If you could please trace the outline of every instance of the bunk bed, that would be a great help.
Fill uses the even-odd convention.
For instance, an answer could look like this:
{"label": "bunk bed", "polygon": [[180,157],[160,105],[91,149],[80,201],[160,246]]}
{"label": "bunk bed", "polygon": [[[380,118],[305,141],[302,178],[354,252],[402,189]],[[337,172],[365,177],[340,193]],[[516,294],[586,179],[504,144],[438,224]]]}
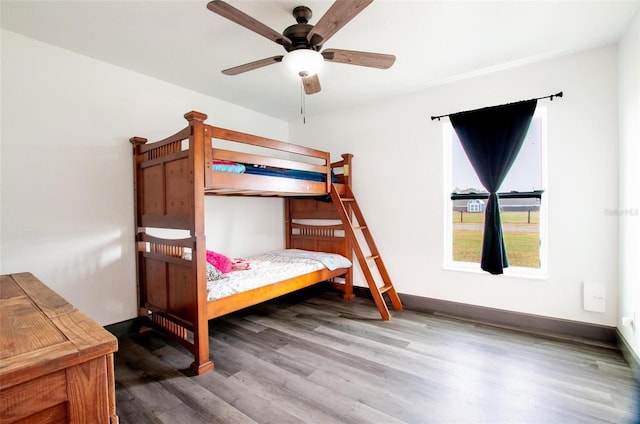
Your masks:
{"label": "bunk bed", "polygon": [[[340,161],[331,163],[329,153],[276,140],[213,126],[205,123],[207,115],[193,111],[183,115],[189,124],[178,133],[154,143],[138,136],[129,139],[133,146],[137,277],[139,316],[152,326],[172,335],[195,356],[190,368],[198,375],[214,368],[209,353],[209,320],[303,288],[320,282],[331,281],[349,300],[353,296],[351,259],[352,248],[337,213],[328,196],[330,192],[343,193],[351,188],[351,154],[344,154]],[[255,264],[279,262],[273,255],[285,256],[289,262],[293,251],[302,254],[301,261],[319,263],[313,252],[325,252],[333,266],[317,266],[296,276],[280,275],[276,282],[265,278],[263,283],[221,295],[212,294],[212,281],[208,281],[207,251],[205,233],[204,199],[207,195],[284,197],[286,251],[269,253],[267,258],[255,258]],[[157,229],[182,230],[187,236],[179,238],[165,238],[157,235]],[[335,264],[337,257],[347,261]]]}

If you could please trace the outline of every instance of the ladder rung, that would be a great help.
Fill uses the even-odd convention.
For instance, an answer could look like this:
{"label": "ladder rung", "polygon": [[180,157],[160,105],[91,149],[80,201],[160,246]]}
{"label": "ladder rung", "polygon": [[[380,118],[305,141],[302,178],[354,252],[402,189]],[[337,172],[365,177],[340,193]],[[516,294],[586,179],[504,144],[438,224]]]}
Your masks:
{"label": "ladder rung", "polygon": [[355,198],[340,198],[342,202],[354,202],[355,200]]}
{"label": "ladder rung", "polygon": [[379,258],[379,255],[373,255],[366,257],[366,260],[374,260]]}
{"label": "ladder rung", "polygon": [[386,285],[384,286],[378,288],[378,289],[381,294],[383,294],[389,291],[389,290],[393,289],[393,285]]}
{"label": "ladder rung", "polygon": [[366,226],[353,226],[353,229],[356,230],[363,230],[367,228]]}

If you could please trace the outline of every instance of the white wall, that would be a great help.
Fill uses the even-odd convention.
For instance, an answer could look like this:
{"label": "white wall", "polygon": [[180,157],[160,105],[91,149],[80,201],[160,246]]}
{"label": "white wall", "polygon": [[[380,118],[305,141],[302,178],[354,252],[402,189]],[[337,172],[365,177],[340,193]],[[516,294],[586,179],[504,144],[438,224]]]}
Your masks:
{"label": "white wall", "polygon": [[[547,61],[442,85],[389,101],[307,117],[307,124],[291,123],[290,140],[328,149],[337,157],[341,152],[354,153],[354,190],[398,291],[408,294],[578,321],[615,326],[617,321],[617,217],[605,213],[618,205],[618,153],[617,48],[612,45]],[[553,94],[562,90],[565,98],[547,102],[549,182],[545,196],[549,206],[549,256],[548,278],[540,280],[451,271],[443,269],[444,220],[443,147],[441,123],[429,120],[432,116]],[[586,312],[582,306],[582,288],[584,280],[606,283],[606,313]]]}
{"label": "white wall", "polygon": [[[209,114],[207,122],[287,141],[289,124],[249,110],[39,42],[2,29],[2,65],[0,274],[30,271],[103,326],[136,316],[131,145],[127,140],[133,136],[147,137],[152,141],[174,133],[186,126],[183,114],[193,109]],[[235,257],[283,247],[282,200],[208,198],[207,244],[209,248]]]}
{"label": "white wall", "polygon": [[[618,326],[623,336],[639,358],[640,356],[640,260],[640,190],[640,143],[640,12],[637,12],[619,46],[620,64],[619,76],[620,80],[619,94],[620,98],[620,196],[619,202],[620,220],[620,254],[619,258],[620,264],[619,317]],[[622,317],[633,317],[635,311],[635,328],[622,326]]]}

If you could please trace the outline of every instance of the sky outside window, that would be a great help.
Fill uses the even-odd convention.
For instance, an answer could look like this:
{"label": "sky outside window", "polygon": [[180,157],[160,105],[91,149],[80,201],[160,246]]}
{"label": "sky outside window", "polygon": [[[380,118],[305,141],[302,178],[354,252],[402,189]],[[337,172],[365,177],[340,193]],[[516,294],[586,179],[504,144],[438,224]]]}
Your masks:
{"label": "sky outside window", "polygon": [[[541,117],[534,116],[528,132],[519,154],[500,188],[499,192],[519,191],[524,192],[539,190],[543,190],[542,183],[542,152],[541,139],[542,135],[541,122]],[[479,180],[463,149],[456,133],[452,129],[452,144],[451,148],[453,169],[452,182],[452,192],[460,192],[469,189],[475,189],[482,192],[486,192]]]}

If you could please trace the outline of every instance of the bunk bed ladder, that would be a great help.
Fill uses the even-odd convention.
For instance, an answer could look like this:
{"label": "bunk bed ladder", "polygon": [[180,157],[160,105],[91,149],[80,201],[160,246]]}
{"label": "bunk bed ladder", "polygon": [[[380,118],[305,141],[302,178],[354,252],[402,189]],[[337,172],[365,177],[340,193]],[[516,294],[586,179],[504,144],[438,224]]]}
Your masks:
{"label": "bunk bed ladder", "polygon": [[[333,185],[331,191],[331,198],[343,223],[345,232],[355,253],[369,288],[382,319],[389,320],[390,314],[383,295],[387,294],[394,309],[398,311],[402,310],[402,304],[388,273],[358,204],[350,188],[346,186],[342,197]],[[363,249],[365,243],[368,250],[368,255]],[[378,271],[376,276],[372,270]]]}

